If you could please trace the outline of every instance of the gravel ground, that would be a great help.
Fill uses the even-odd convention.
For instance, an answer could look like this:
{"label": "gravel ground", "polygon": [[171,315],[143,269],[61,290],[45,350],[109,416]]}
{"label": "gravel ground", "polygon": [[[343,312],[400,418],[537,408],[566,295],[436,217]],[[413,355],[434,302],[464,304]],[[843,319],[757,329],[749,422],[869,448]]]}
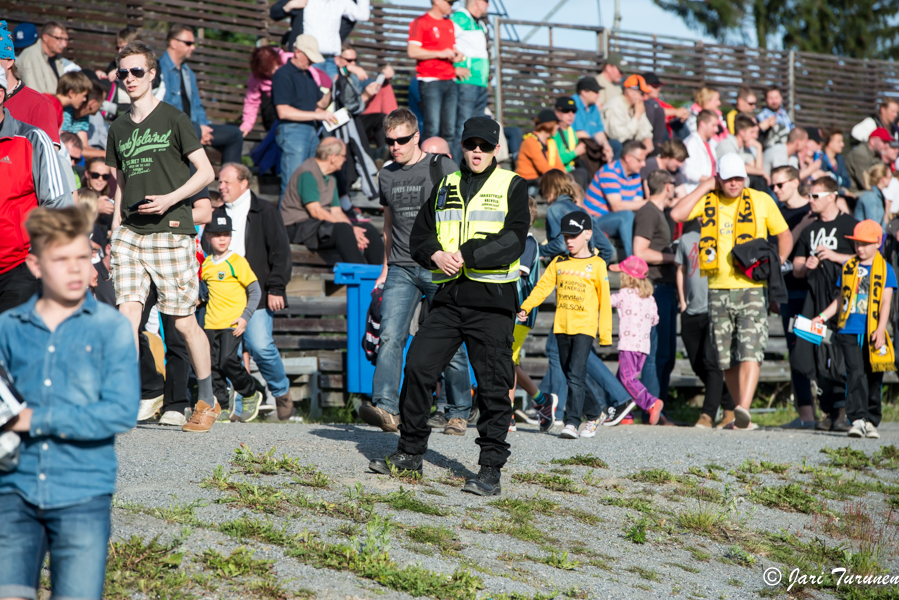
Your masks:
{"label": "gravel ground", "polygon": [[[208,435],[190,435],[154,425],[142,425],[118,438],[119,474],[113,534],[117,540],[137,534],[146,539],[177,540],[188,559],[211,547],[225,554],[241,545],[257,549],[255,557],[275,560],[275,574],[289,591],[312,590],[315,598],[408,598],[412,597],[346,571],[315,568],[286,556],[282,548],[253,541],[237,541],[217,531],[217,525],[247,515],[270,519],[296,533],[308,529],[328,543],[348,543],[347,536],[336,531],[352,521],[297,508],[271,515],[219,501],[230,493],[199,485],[220,465],[237,480],[276,486],[290,492],[303,491],[318,499],[342,503],[346,490],[360,483],[365,492],[384,494],[410,488],[420,501],[449,510],[449,516],[430,516],[377,503],[375,513],[388,516],[394,524],[389,557],[401,566],[419,563],[428,570],[450,574],[461,565],[482,579],[484,586],[477,598],[566,598],[757,598],[766,587],[761,574],[772,565],[789,572],[792,568],[760,555],[751,566],[741,566],[725,536],[698,536],[678,526],[678,514],[703,508],[724,512],[726,506],[686,497],[682,484],[637,482],[628,476],[647,469],[661,469],[730,497],[727,530],[747,533],[788,531],[806,542],[819,538],[854,549],[856,542],[831,537],[821,530],[822,517],[766,507],[749,499],[751,491],[797,481],[841,516],[847,502],[823,498],[827,491],[811,484],[811,475],[800,470],[830,463],[820,449],[849,446],[870,455],[884,445],[899,445],[899,424],[884,424],[881,440],[852,440],[844,436],[773,429],[744,432],[637,426],[604,428],[593,439],[564,440],[524,425],[509,436],[513,454],[503,473],[503,498],[537,498],[558,503],[556,514],[534,514],[531,522],[546,538],[527,542],[506,534],[483,531],[509,519],[487,499],[461,493],[450,473],[465,477],[477,471],[476,431],[471,427],[464,438],[433,434],[425,461],[425,480],[412,484],[367,472],[368,459],[394,451],[397,437],[363,425],[281,424],[217,424]],[[331,477],[328,489],[299,488],[288,474],[248,476],[230,462],[241,443],[257,454],[275,448],[275,457],[286,455]],[[885,523],[888,495],[871,492],[849,501],[858,502],[884,533],[893,554],[880,563],[887,571],[899,575],[894,543],[899,537],[897,522]],[[462,547],[450,553],[409,539],[408,530],[422,525],[443,526],[453,531]],[[141,508],[162,508],[199,501],[196,515],[206,526],[185,527],[141,513]],[[583,492],[577,495],[512,480],[514,474],[548,474],[560,468]],[[644,545],[625,539],[623,531],[643,516],[639,511],[608,504],[632,498],[648,500],[652,506]],[[742,474],[740,467],[747,459],[791,464],[785,473]],[[549,462],[578,454],[592,454],[608,463],[608,468],[554,465]],[[568,570],[533,561],[552,552],[569,552],[568,559],[581,563]],[[871,468],[858,476],[864,480],[899,484],[896,470]],[[704,470],[710,464],[718,480],[708,481],[684,473],[693,466]],[[197,595],[213,598],[240,597],[226,586]],[[589,526],[570,511],[588,512],[600,521]],[[834,597],[810,586],[814,598]]]}

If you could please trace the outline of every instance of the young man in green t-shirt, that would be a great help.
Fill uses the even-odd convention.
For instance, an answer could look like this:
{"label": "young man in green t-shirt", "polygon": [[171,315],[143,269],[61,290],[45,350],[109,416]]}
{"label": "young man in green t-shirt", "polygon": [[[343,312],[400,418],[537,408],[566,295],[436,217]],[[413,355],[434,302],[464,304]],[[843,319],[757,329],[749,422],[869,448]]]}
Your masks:
{"label": "young man in green t-shirt", "polygon": [[488,99],[488,82],[490,74],[489,56],[487,46],[487,40],[484,26],[480,21],[488,13],[488,0],[467,0],[464,7],[453,13],[450,18],[454,24],[456,48],[463,56],[463,60],[455,64],[458,96],[454,138],[450,143],[453,160],[459,165],[462,159],[461,138],[464,123],[471,117],[484,115]]}
{"label": "young man in green t-shirt", "polygon": [[[189,199],[214,180],[214,172],[187,115],[171,105],[161,102],[152,95],[151,85],[157,70],[156,54],[143,42],[134,41],[125,46],[117,57],[117,76],[132,101],[131,109],[117,119],[109,129],[106,164],[116,170],[117,183],[111,240],[111,265],[117,307],[130,320],[137,344],[139,324],[152,281],[158,289],[157,309],[163,314],[174,316],[176,328],[184,338],[198,382],[198,400],[191,421],[215,420],[217,407],[212,390],[210,349],[207,337],[194,317],[199,289],[194,223]],[[191,164],[197,171],[190,175]]]}

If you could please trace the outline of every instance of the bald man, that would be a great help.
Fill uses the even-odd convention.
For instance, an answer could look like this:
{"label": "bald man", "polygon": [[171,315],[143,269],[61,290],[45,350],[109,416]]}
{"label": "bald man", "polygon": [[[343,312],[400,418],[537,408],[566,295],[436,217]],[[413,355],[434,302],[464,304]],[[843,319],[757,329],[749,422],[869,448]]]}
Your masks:
{"label": "bald man", "polygon": [[439,136],[435,136],[425,140],[421,145],[421,150],[426,153],[448,156],[451,156],[451,151],[448,142]]}
{"label": "bald man", "polygon": [[280,209],[291,243],[303,244],[311,251],[337,250],[341,262],[361,264],[383,264],[384,244],[381,235],[370,223],[352,224],[341,209],[334,174],[344,166],[347,150],[344,142],[334,137],[327,137],[319,143],[314,156],[304,161],[292,175],[286,187]]}

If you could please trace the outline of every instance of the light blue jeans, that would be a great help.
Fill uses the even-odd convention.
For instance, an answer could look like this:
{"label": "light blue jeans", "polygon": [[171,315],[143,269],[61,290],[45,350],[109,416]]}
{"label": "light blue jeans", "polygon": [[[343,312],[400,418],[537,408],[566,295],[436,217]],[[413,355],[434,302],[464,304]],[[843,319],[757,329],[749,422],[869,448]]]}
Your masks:
{"label": "light blue jeans", "polygon": [[257,309],[250,320],[243,335],[244,348],[251,354],[268,386],[273,396],[278,397],[285,395],[289,392],[289,383],[280,354],[274,342],[272,333],[273,323],[273,312],[267,309]]}
{"label": "light blue jeans", "polygon": [[315,126],[310,123],[291,122],[281,121],[278,126],[276,137],[276,142],[281,152],[280,166],[281,184],[281,198],[282,200],[289,180],[294,171],[306,160],[314,155],[318,140],[317,139]]}
{"label": "light blue jeans", "polygon": [[312,64],[311,66],[323,71],[334,81],[338,76],[338,69],[335,62],[335,55],[324,55],[325,61],[321,63]]}
{"label": "light blue jeans", "polygon": [[[431,272],[421,267],[408,267],[390,264],[381,302],[380,343],[376,367],[372,385],[372,400],[374,405],[392,414],[399,414],[400,385],[403,369],[403,352],[407,342],[414,312],[423,295],[432,302],[438,286],[431,281]],[[468,418],[472,403],[471,384],[467,355],[464,346],[460,346],[444,373],[447,396],[446,418]]]}
{"label": "light blue jeans", "polygon": [[438,136],[450,143],[455,135],[458,93],[458,86],[452,78],[451,80],[425,81],[418,81],[421,98],[421,111],[423,115],[424,125],[421,137],[423,141],[431,137]]}
{"label": "light blue jeans", "polygon": [[457,90],[457,109],[455,125],[455,136],[450,142],[452,157],[457,164],[461,164],[462,157],[461,138],[465,122],[471,117],[484,115],[488,100],[488,88],[469,84],[456,84]]}
{"label": "light blue jeans", "polygon": [[602,231],[608,235],[617,237],[621,240],[626,257],[620,257],[620,261],[633,254],[633,229],[635,212],[626,210],[618,212],[610,212],[594,220],[594,224]]}

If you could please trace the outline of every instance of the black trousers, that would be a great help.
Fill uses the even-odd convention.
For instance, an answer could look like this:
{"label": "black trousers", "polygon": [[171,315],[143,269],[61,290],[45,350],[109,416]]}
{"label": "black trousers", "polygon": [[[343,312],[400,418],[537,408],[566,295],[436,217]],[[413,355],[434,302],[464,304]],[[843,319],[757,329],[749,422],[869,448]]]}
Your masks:
{"label": "black trousers", "polygon": [[736,407],[733,399],[724,382],[724,376],[719,366],[717,352],[711,336],[710,319],[708,313],[693,315],[682,313],[681,318],[682,339],[692,368],[705,385],[705,396],[702,412],[714,419],[720,405],[726,410],[732,410]]}
{"label": "black trousers", "polygon": [[256,382],[245,369],[238,349],[243,336],[233,336],[233,329],[204,329],[210,344],[212,368],[212,381],[215,398],[223,409],[228,409],[230,405],[226,379],[231,381],[234,390],[243,397],[249,397],[257,391]]}
{"label": "black trousers", "polygon": [[[328,223],[322,222],[322,229],[330,230],[330,235],[325,239],[318,238],[314,251],[325,250],[336,250],[340,257],[340,261],[355,264],[382,264],[384,256],[384,246],[383,237],[371,223],[360,223],[356,224],[342,223]],[[304,244],[301,224],[297,223],[287,227],[288,236],[292,243]],[[355,226],[364,228],[369,244],[363,252],[359,250],[353,228]]]}
{"label": "black trousers", "polygon": [[883,372],[872,372],[867,347],[859,344],[859,336],[855,334],[843,334],[837,333],[835,339],[843,353],[847,375],[846,408],[846,416],[850,422],[861,419],[871,423],[876,427],[880,424],[882,413],[882,394]]}
{"label": "black trousers", "polygon": [[477,399],[480,415],[477,425],[479,436],[475,441],[481,448],[479,464],[483,466],[503,467],[510,454],[506,439],[512,416],[512,409],[508,394],[514,382],[514,366],[512,360],[513,328],[513,315],[504,311],[491,311],[442,304],[432,308],[413,340],[407,355],[404,380],[399,405],[401,422],[398,451],[411,454],[424,454],[431,430],[427,424],[432,402],[432,392],[438,378],[447,366],[461,344],[465,343],[478,385]]}
{"label": "black trousers", "polygon": [[25,262],[0,275],[0,313],[19,306],[29,300],[32,296],[40,291],[40,282],[32,274]]}
{"label": "black trousers", "polygon": [[[174,317],[160,313],[166,351],[165,356],[165,367],[164,398],[162,412],[175,411],[183,414],[185,410],[191,405],[191,398],[189,390],[189,382],[191,371],[190,358],[186,342],[176,327]],[[155,284],[152,284],[145,305],[139,330],[143,330],[146,325],[151,309],[157,302],[157,290]],[[145,391],[142,383],[142,398],[149,398],[155,396],[144,396]]]}
{"label": "black trousers", "polygon": [[582,334],[569,335],[565,334],[554,334],[557,342],[560,363],[568,385],[567,399],[564,414],[564,425],[580,426],[583,415],[589,420],[596,420],[599,416],[600,409],[595,400],[589,402],[585,412],[586,382],[587,361],[592,348],[594,337]]}

